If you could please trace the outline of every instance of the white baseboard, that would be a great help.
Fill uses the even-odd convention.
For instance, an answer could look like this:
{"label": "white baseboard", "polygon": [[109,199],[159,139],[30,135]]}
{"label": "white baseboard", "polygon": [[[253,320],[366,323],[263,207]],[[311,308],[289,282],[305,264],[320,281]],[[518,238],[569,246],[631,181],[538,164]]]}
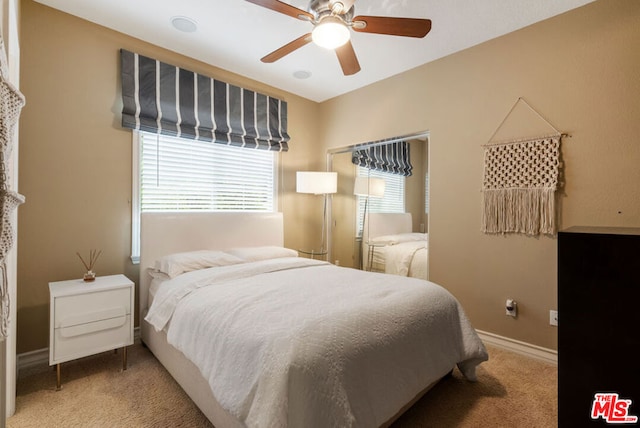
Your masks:
{"label": "white baseboard", "polygon": [[[43,348],[38,350],[22,353],[17,355],[16,361],[17,367],[17,376],[19,376],[20,371],[40,366],[48,366],[49,362],[49,348]],[[135,327],[134,330],[134,343],[139,342],[140,338],[139,327]]]}
{"label": "white baseboard", "polygon": [[49,348],[44,348],[42,349],[28,352],[17,355],[17,376],[19,376],[20,371],[23,370],[33,368],[39,366],[44,366],[48,365],[49,359]]}
{"label": "white baseboard", "polygon": [[[487,332],[476,330],[482,341],[491,345],[533,358],[557,365],[557,351],[513,339]],[[47,347],[42,349],[28,352],[17,355],[17,365],[18,375],[21,370],[32,368],[38,366],[47,366],[49,361],[49,351]],[[134,341],[138,342],[140,337],[139,328],[134,328]]]}
{"label": "white baseboard", "polygon": [[479,336],[483,342],[526,356],[544,361],[553,364],[557,365],[558,361],[557,351],[502,336],[495,334],[478,330],[476,330]]}

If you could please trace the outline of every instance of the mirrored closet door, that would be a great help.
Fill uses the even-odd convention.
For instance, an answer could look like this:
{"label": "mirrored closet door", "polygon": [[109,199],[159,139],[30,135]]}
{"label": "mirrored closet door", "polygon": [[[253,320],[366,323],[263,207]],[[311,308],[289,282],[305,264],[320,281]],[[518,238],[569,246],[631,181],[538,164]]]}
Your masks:
{"label": "mirrored closet door", "polygon": [[[327,156],[328,169],[338,173],[338,192],[332,196],[329,234],[328,239],[330,256],[329,260],[344,266],[409,276],[428,277],[428,132],[421,132],[374,142],[329,149]],[[400,151],[399,160],[386,162]]]}

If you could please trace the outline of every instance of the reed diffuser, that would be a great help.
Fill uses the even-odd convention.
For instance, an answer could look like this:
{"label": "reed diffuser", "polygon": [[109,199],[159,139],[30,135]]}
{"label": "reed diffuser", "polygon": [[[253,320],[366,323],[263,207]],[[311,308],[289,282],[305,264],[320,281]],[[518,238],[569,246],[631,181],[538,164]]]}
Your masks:
{"label": "reed diffuser", "polygon": [[100,251],[91,249],[90,251],[88,264],[77,251],[76,253],[87,270],[82,279],[86,282],[90,282],[95,280],[96,276],[95,272],[93,270],[94,265],[98,258],[101,254],[101,249]]}

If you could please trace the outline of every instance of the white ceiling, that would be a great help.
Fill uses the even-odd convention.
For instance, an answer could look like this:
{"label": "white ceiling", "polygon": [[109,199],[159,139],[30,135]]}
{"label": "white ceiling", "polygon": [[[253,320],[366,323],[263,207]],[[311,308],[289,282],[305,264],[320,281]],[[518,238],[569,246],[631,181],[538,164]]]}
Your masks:
{"label": "white ceiling", "polygon": [[[352,42],[362,68],[360,72],[351,76],[344,76],[335,54],[311,43],[272,64],[264,64],[259,60],[265,55],[311,30],[312,24],[281,14],[242,0],[36,0],[38,2],[151,43],[315,101],[320,102],[367,85],[591,2],[595,0],[356,0],[355,15],[365,15],[427,18],[432,20],[432,30],[425,38],[419,39],[352,32]],[[190,33],[179,32],[170,24],[173,16],[185,16],[197,22],[197,31]],[[293,6],[307,10],[308,0],[286,0]],[[312,75],[306,79],[294,78],[295,71],[306,71]]]}

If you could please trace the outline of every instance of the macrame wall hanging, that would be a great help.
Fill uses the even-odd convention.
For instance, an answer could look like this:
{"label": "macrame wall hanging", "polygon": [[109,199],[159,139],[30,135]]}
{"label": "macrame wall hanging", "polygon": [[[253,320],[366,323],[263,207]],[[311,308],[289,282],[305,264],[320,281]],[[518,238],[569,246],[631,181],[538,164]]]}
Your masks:
{"label": "macrame wall hanging", "polygon": [[0,268],[1,272],[0,281],[0,341],[7,337],[10,308],[9,293],[6,271],[6,256],[13,245],[15,239],[12,221],[14,211],[24,200],[23,196],[9,189],[10,181],[8,177],[9,166],[8,162],[11,156],[15,137],[16,128],[21,110],[25,103],[24,96],[10,82],[4,43],[0,35]]}
{"label": "macrame wall hanging", "polygon": [[[519,98],[484,147],[483,207],[482,232],[489,234],[517,233],[535,236],[542,234],[555,235],[557,230],[556,221],[556,193],[560,184],[560,146],[561,138],[566,135],[557,130],[522,98]],[[499,142],[491,142],[519,103],[523,103],[553,130],[552,134],[532,138],[507,140]]]}

